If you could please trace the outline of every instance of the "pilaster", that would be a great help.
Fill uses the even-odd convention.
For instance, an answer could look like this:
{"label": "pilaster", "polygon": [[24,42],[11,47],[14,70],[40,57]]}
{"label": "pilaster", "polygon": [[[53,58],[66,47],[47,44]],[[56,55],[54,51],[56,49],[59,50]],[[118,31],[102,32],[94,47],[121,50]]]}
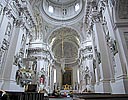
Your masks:
{"label": "pilaster", "polygon": [[100,58],[98,63],[99,65],[101,77],[99,81],[99,86],[103,87],[99,89],[101,90],[97,90],[98,89],[96,84],[96,90],[96,91],[105,92],[111,92],[110,83],[110,71],[109,67],[110,69],[109,64],[110,64],[109,60],[109,57],[107,47],[105,36],[101,22],[102,21],[102,17],[101,15],[95,7],[94,7],[91,14],[92,20],[94,22],[93,29],[95,36],[95,41],[97,45],[95,48],[98,55],[96,55]]}
{"label": "pilaster", "polygon": [[[11,81],[15,82],[15,81],[12,77],[11,79],[11,75],[13,71],[12,72],[13,68],[12,69],[13,65],[13,59],[15,52],[18,39],[19,34],[18,34],[20,30],[20,25],[19,27],[20,23],[19,25],[20,20],[16,20],[18,21],[14,22],[13,26],[14,24],[13,28],[14,27],[12,31],[12,35],[13,33],[12,38],[10,42],[10,45],[8,50],[7,57],[5,63],[2,77],[4,82],[1,88],[5,90],[10,89],[11,85],[10,87],[10,83]],[[14,72],[13,75],[15,76]]]}

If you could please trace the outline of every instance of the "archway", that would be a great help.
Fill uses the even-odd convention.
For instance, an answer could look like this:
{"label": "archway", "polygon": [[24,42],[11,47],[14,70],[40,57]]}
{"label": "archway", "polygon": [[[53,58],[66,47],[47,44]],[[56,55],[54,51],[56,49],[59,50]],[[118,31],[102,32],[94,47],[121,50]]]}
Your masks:
{"label": "archway", "polygon": [[[48,42],[51,48],[51,49],[55,63],[54,61],[54,65],[57,71],[57,75],[56,75],[58,78],[57,82],[57,86],[61,87],[62,89],[64,84],[65,85],[67,84],[71,86],[69,87],[73,87],[73,84],[75,84],[75,81],[73,81],[78,79],[74,79],[78,77],[73,77],[73,72],[74,74],[77,70],[78,64],[79,53],[80,41],[80,37],[77,32],[73,29],[65,27],[58,29],[53,32],[49,38]],[[69,81],[65,81],[63,80],[68,80],[63,77],[68,77]],[[68,69],[73,69],[71,70],[66,70]]]}

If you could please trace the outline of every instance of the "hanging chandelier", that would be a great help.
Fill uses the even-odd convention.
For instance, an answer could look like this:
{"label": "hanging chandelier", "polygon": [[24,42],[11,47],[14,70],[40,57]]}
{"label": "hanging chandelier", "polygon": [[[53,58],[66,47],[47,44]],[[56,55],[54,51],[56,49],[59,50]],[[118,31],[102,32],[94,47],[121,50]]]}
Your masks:
{"label": "hanging chandelier", "polygon": [[[60,60],[61,65],[61,69],[64,74],[65,70],[65,64],[64,51],[64,30],[62,30],[61,35],[61,43],[62,41],[61,45],[62,43],[61,48],[62,52],[61,50],[62,54]],[[64,26],[63,21],[63,19],[65,14],[64,11],[65,13],[64,7],[62,2],[62,8],[61,8],[63,13],[62,14],[62,28]]]}
{"label": "hanging chandelier", "polygon": [[61,35],[61,41],[62,39],[61,43],[62,41],[61,45],[62,43],[61,48],[62,52],[61,50],[62,54],[61,59],[60,58],[62,72],[65,72],[65,64],[64,51],[64,40],[63,29]]}

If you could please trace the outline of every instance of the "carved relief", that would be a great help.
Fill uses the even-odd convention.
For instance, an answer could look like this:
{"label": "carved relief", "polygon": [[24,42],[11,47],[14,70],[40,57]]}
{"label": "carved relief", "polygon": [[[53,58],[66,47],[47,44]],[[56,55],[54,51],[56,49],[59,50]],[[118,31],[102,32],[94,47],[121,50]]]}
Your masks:
{"label": "carved relief", "polygon": [[0,15],[1,15],[3,8],[3,7],[0,3]]}
{"label": "carved relief", "polygon": [[25,87],[24,86],[31,83],[34,77],[34,72],[30,69],[28,69],[22,68],[18,70],[17,69],[15,78],[18,86],[19,84],[21,87]]}
{"label": "carved relief", "polygon": [[25,25],[24,24],[23,20],[14,19],[13,24],[14,25],[17,27],[21,27]]}
{"label": "carved relief", "polygon": [[93,90],[92,86],[93,78],[93,73],[90,71],[88,66],[86,66],[83,71],[83,77],[85,82],[84,85],[86,85],[85,90],[84,88],[84,92],[92,92]]}
{"label": "carved relief", "polygon": [[12,24],[8,23],[5,34],[5,38],[9,43],[11,36],[11,25]]}
{"label": "carved relief", "polygon": [[2,44],[1,48],[4,50],[7,50],[8,49],[11,36],[11,25],[12,24],[8,23],[5,34]]}
{"label": "carved relief", "polygon": [[101,57],[100,52],[97,51],[97,47],[95,47],[95,50],[98,63],[99,65],[101,62]]}
{"label": "carved relief", "polygon": [[119,18],[122,19],[128,19],[128,0],[117,0],[119,1],[119,5],[118,10],[119,8],[118,12]]}
{"label": "carved relief", "polygon": [[91,30],[88,30],[86,36],[86,40],[89,41],[91,40]]}
{"label": "carved relief", "polygon": [[20,68],[24,67],[23,66],[23,53],[22,52],[18,52],[14,57],[14,63],[12,63]]}
{"label": "carved relief", "polygon": [[17,6],[15,5],[17,5],[14,0],[12,0],[12,2],[10,4],[12,11],[15,12],[16,16],[17,15],[19,14],[17,8]]}
{"label": "carved relief", "polygon": [[5,35],[6,35],[10,36],[11,32],[11,24],[9,22],[8,24]]}
{"label": "carved relief", "polygon": [[85,48],[85,52],[92,52],[92,46],[86,46]]}
{"label": "carved relief", "polygon": [[101,71],[99,65],[97,68],[97,73],[98,81],[100,81],[101,77]]}
{"label": "carved relief", "polygon": [[92,20],[94,21],[92,22],[99,23],[101,20],[101,14],[99,13],[100,14],[93,15]]}
{"label": "carved relief", "polygon": [[102,0],[100,0],[98,7],[96,6],[95,5],[92,9],[91,15],[90,15],[92,19],[93,22],[98,23],[102,21],[103,17],[103,13],[105,9],[106,5],[106,1]]}
{"label": "carved relief", "polygon": [[9,44],[9,43],[5,38],[2,43],[1,49],[2,48],[4,50],[8,50]]}
{"label": "carved relief", "polygon": [[105,34],[108,34],[108,29],[107,22],[104,16],[102,23],[103,29],[103,30]]}
{"label": "carved relief", "polygon": [[101,15],[102,16],[104,12],[106,5],[106,1],[102,0],[100,0],[99,4],[98,8],[99,6],[99,11]]}
{"label": "carved relief", "polygon": [[20,51],[21,52],[24,54],[25,47],[26,43],[26,39],[24,35],[25,34],[23,34],[21,42],[21,46]]}
{"label": "carved relief", "polygon": [[[2,44],[0,50],[0,67],[2,68],[3,67],[2,63],[3,63],[6,56],[6,51],[8,50],[9,46],[9,44],[11,36],[11,25],[12,24],[8,23],[5,34],[4,38],[2,42]],[[2,70],[1,69],[1,71],[2,71]]]}
{"label": "carved relief", "polygon": [[84,59],[88,59],[89,60],[93,59],[92,48],[92,46],[86,46],[85,49],[81,50],[81,57]]}
{"label": "carved relief", "polygon": [[116,40],[112,39],[109,35],[108,33],[106,36],[106,40],[107,44],[110,48],[112,53],[115,55],[117,53],[118,53],[117,47],[117,43]]}
{"label": "carved relief", "polygon": [[0,65],[1,65],[3,57],[3,52],[4,52],[1,48],[0,51]]}
{"label": "carved relief", "polygon": [[89,60],[93,59],[93,54],[88,54],[90,55],[86,55],[84,58]]}
{"label": "carved relief", "polygon": [[2,43],[2,45],[0,49],[0,73],[4,71],[2,69],[4,61],[4,60],[6,56],[6,50],[8,49],[9,45],[9,43],[4,39]]}
{"label": "carved relief", "polygon": [[13,10],[9,9],[8,10],[6,13],[7,17],[10,18],[14,15],[12,15],[12,11]]}
{"label": "carved relief", "polygon": [[3,61],[5,52],[1,47],[0,49],[0,74],[4,71],[2,69],[3,65],[3,63],[2,65]]}
{"label": "carved relief", "polygon": [[35,76],[34,77],[36,68],[37,65],[35,64],[37,64],[36,61],[33,61],[33,64],[30,66],[25,66],[24,63],[23,57],[21,52],[20,52],[15,55],[17,56],[14,56],[14,66],[15,64],[18,68],[17,72],[16,70],[16,74],[15,78],[18,86],[19,84],[22,88],[24,85],[30,84],[34,78]]}

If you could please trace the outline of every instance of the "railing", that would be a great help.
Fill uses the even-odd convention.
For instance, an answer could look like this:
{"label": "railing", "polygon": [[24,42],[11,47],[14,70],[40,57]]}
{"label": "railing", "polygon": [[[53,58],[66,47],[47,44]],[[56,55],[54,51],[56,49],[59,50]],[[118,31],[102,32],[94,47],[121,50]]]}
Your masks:
{"label": "railing", "polygon": [[45,100],[44,95],[44,93],[30,92],[7,92],[8,97],[9,95],[10,100]]}

